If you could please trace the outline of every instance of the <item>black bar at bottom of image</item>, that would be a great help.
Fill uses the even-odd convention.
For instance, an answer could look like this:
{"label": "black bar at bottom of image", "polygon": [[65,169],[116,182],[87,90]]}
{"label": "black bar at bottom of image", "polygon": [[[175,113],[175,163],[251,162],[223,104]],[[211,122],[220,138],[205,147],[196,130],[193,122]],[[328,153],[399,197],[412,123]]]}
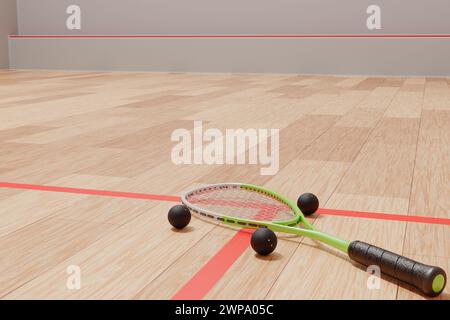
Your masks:
{"label": "black bar at bottom of image", "polygon": [[450,306],[450,300],[434,301],[388,301],[378,300],[374,301],[328,300],[276,300],[272,301],[262,300],[234,300],[170,301],[162,300],[140,301],[135,300],[99,301],[88,300],[80,301],[34,301],[0,301],[0,309],[3,314],[11,314],[18,316],[26,313],[35,316],[42,315],[48,318],[54,316],[59,319],[75,319],[96,316],[103,318],[110,315],[116,318],[163,319],[264,319],[302,319],[306,317],[329,316],[335,317],[340,316],[360,319],[362,315],[383,319],[387,315],[392,316],[397,314],[402,317],[427,312],[433,317],[446,314]]}

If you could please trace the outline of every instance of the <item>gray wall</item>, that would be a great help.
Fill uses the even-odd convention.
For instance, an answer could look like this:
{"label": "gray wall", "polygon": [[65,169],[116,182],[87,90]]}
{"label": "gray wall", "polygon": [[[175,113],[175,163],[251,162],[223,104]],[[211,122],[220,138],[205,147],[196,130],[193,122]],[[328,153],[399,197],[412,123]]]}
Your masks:
{"label": "gray wall", "polygon": [[[97,35],[206,34],[359,34],[394,33],[407,34],[442,33],[450,34],[450,0],[231,0],[18,0],[19,31],[20,35],[76,35],[80,34]],[[50,69],[167,71],[214,72],[252,72],[338,74],[398,75],[450,75],[450,38],[418,39],[347,39],[254,39],[41,39],[29,39],[11,39],[11,65],[17,68]],[[82,7],[82,31],[71,31],[66,29],[66,7],[75,3]],[[366,8],[373,3],[382,7],[382,30],[369,31],[366,26]]]}
{"label": "gray wall", "polygon": [[328,74],[396,75],[439,75],[450,76],[450,38],[424,39],[347,39],[217,39],[125,39],[121,38],[99,39],[69,39],[11,39],[12,65],[17,68],[35,69],[112,70],[193,72],[275,73]]}
{"label": "gray wall", "polygon": [[13,34],[17,34],[17,7],[16,0],[0,0],[0,68],[8,68],[9,64],[8,36],[8,35]]}
{"label": "gray wall", "polygon": [[[106,35],[167,34],[254,34],[319,33],[450,33],[450,0],[444,0],[18,0],[20,34],[34,35],[51,34],[102,34]],[[65,28],[66,9],[69,4],[77,4],[82,7],[83,23],[81,31],[70,31]],[[366,8],[372,4],[378,4],[382,10],[382,30],[374,32],[366,28]]]}

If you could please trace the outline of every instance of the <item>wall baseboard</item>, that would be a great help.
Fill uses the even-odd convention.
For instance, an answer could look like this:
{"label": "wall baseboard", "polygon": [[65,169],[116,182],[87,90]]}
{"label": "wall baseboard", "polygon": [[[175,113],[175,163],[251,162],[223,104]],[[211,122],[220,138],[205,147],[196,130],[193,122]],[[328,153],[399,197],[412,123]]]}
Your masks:
{"label": "wall baseboard", "polygon": [[184,72],[266,73],[326,74],[345,75],[440,76],[450,76],[450,38],[280,38],[206,38],[202,39],[194,38],[78,38],[9,38],[11,69],[46,69],[69,70]]}

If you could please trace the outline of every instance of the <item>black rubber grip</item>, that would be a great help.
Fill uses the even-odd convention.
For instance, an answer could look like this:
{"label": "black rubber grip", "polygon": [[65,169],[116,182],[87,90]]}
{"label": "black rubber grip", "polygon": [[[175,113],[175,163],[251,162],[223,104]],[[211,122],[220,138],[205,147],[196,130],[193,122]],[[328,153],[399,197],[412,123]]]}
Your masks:
{"label": "black rubber grip", "polygon": [[444,289],[446,282],[446,273],[442,268],[435,266],[429,266],[394,253],[372,245],[359,241],[352,241],[348,250],[349,257],[353,260],[358,262],[366,266],[375,265],[380,267],[381,272],[402,281],[414,286],[419,289],[425,294],[432,297],[439,295]]}

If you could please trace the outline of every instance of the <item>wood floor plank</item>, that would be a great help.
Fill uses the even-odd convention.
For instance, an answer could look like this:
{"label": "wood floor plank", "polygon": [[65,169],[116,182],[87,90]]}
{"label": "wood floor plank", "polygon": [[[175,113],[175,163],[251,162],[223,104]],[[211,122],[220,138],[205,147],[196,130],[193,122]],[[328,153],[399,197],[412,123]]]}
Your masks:
{"label": "wood floor plank", "polygon": [[[0,297],[6,295],[61,263],[79,251],[93,243],[107,233],[114,230],[115,226],[104,224],[86,223],[50,218],[46,218],[29,225],[6,236],[0,237],[0,250],[2,258],[0,266],[1,275],[0,278]],[[59,273],[67,275],[65,267],[59,270]]]}
{"label": "wood floor plank", "polygon": [[11,142],[19,143],[40,144],[45,144],[54,142],[62,140],[84,133],[101,129],[107,127],[109,127],[128,122],[128,119],[121,118],[117,117],[109,117],[107,118],[103,117],[101,122],[95,121],[81,125],[75,126],[67,126],[33,134],[22,137],[9,140]]}
{"label": "wood floor plank", "polygon": [[4,130],[0,131],[0,141],[5,142],[12,139],[18,139],[22,138],[26,136],[37,134],[48,131],[54,129],[53,127],[39,126],[24,126],[20,127],[14,128],[8,130]]}
{"label": "wood floor plank", "polygon": [[370,129],[366,128],[346,127],[334,126],[320,137],[308,148],[302,153],[301,158],[307,160],[337,161],[342,162],[352,162],[367,139],[370,133]]}
{"label": "wood floor plank", "polygon": [[343,93],[337,98],[329,103],[323,106],[318,108],[310,114],[325,115],[344,115],[355,106],[359,104],[371,91],[363,91],[351,90]]}
{"label": "wood floor plank", "polygon": [[445,217],[450,217],[450,188],[447,187],[450,180],[450,168],[449,164],[450,154],[450,125],[450,112],[446,111],[430,111],[426,110],[423,113],[418,141],[416,163],[413,180],[410,212],[413,214],[430,215]]}
{"label": "wood floor plank", "polygon": [[384,114],[384,110],[380,108],[372,108],[356,107],[351,110],[346,114],[342,116],[335,126],[350,127],[354,127],[371,128],[375,127],[379,120]]}
{"label": "wood floor plank", "polygon": [[[142,289],[137,294],[134,298],[139,299],[171,299],[192,277],[195,274],[229,241],[236,231],[228,228],[216,227],[209,232],[206,236],[177,260],[166,270]],[[163,286],[165,290],[160,290]]]}
{"label": "wood floor plank", "polygon": [[393,100],[389,107],[386,111],[385,116],[387,117],[410,118],[420,118],[422,109],[423,101],[423,92],[419,91],[418,92],[412,91],[400,91]]}
{"label": "wood floor plank", "polygon": [[413,171],[415,158],[417,136],[419,128],[419,122],[414,119],[383,118],[371,134],[349,171],[343,179],[336,192],[346,194],[389,197],[409,199]]}
{"label": "wood floor plank", "polygon": [[450,110],[450,91],[447,84],[446,80],[442,78],[427,78],[424,94],[424,110]]}
{"label": "wood floor plank", "polygon": [[[209,232],[214,226],[194,219],[189,228],[181,232],[175,232],[168,226],[166,215],[162,215],[161,212],[166,213],[170,207],[170,204],[162,203],[104,237],[87,248],[83,250],[11,293],[6,298],[13,299],[34,297],[44,299],[54,298],[87,299],[130,299],[134,297],[149,283],[156,278],[163,272],[191,247]],[[69,265],[76,265],[81,268],[82,276],[82,286],[80,290],[67,290],[66,283],[67,275],[61,272]]]}
{"label": "wood floor plank", "polygon": [[363,101],[362,101],[356,106],[362,108],[386,109],[389,105],[399,90],[399,88],[395,87],[377,87],[368,94]]}
{"label": "wood floor plank", "polygon": [[[47,184],[67,176],[75,174],[79,174],[81,169],[96,165],[96,167],[113,157],[122,152],[122,150],[112,149],[86,147],[82,146],[72,146],[58,142],[57,144],[39,145],[15,144],[12,146],[13,152],[4,156],[10,164],[16,164],[11,166],[11,169],[2,175],[3,180],[16,182],[40,184]],[[3,159],[4,155],[0,154]]]}
{"label": "wood floor plank", "polygon": [[386,79],[381,77],[370,77],[360,82],[355,86],[354,85],[353,89],[358,90],[373,90],[379,87]]}
{"label": "wood floor plank", "polygon": [[[49,216],[62,209],[67,208],[88,197],[87,195],[69,195],[62,193],[39,192],[33,191],[26,191],[4,199],[0,208],[0,237],[10,234],[24,227]],[[72,187],[84,186],[82,188],[111,186],[111,184],[116,184],[121,181],[121,178],[111,178],[77,175],[73,175],[53,182],[54,185],[68,185]]]}

